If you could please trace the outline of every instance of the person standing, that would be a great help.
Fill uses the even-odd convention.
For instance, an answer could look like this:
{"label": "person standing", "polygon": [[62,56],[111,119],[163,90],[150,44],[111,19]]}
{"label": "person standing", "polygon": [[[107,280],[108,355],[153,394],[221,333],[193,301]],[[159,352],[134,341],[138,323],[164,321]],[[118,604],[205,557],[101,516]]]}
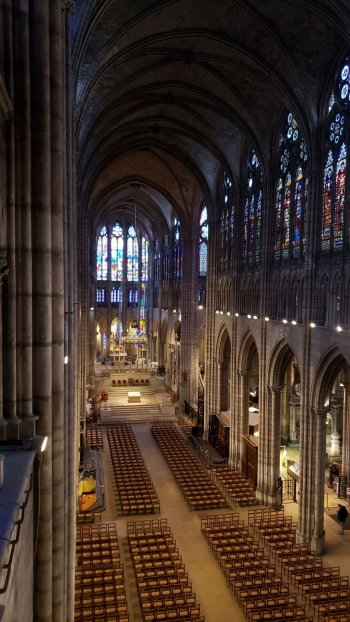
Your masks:
{"label": "person standing", "polygon": [[346,507],[341,504],[338,504],[338,506],[337,517],[339,522],[340,528],[338,533],[343,535],[344,531],[344,524],[348,516],[348,512],[346,508]]}

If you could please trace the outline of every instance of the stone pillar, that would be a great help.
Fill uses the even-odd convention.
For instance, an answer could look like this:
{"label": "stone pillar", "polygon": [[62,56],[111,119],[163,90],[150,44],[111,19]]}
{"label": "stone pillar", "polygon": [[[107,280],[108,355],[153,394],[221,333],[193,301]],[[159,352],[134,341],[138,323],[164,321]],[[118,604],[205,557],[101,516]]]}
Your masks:
{"label": "stone pillar", "polygon": [[34,573],[34,617],[37,622],[52,622],[52,609],[53,595],[52,590],[53,516],[52,493],[53,482],[52,459],[52,274],[52,258],[51,237],[52,229],[51,206],[51,151],[50,138],[51,134],[50,113],[50,73],[49,4],[34,0],[31,2],[30,29],[32,139],[32,187],[33,267],[33,306],[35,310],[33,325],[33,365],[35,372],[33,376],[33,405],[39,416],[38,425],[38,433],[49,437],[48,448],[43,455],[40,468],[40,487],[37,485],[36,494],[40,498],[37,504],[40,513],[36,517],[38,524]]}
{"label": "stone pillar", "polygon": [[316,437],[316,453],[314,465],[314,471],[311,475],[315,483],[314,488],[314,526],[311,541],[311,548],[317,555],[321,554],[324,548],[325,539],[324,520],[324,494],[325,478],[326,456],[326,423],[328,408],[323,408],[315,411],[316,427],[314,432]]}
{"label": "stone pillar", "polygon": [[298,406],[293,405],[289,404],[290,412],[290,440],[293,444],[297,442],[296,426],[297,418],[301,419],[300,418],[300,413],[299,415],[300,408],[299,404]]}
{"label": "stone pillar", "polygon": [[[290,437],[290,419],[289,396],[289,389],[290,383],[287,379],[287,384],[284,388],[282,392],[281,399],[281,435],[280,444],[285,446],[288,442]],[[290,374],[287,375],[290,377]]]}
{"label": "stone pillar", "polygon": [[232,460],[236,465],[240,465],[243,448],[243,435],[248,435],[249,431],[249,372],[245,370],[240,370],[236,369],[234,375],[234,387],[235,399],[233,405],[231,416],[231,427],[232,449]]}
{"label": "stone pillar", "polygon": [[350,383],[345,383],[343,389],[343,418],[342,441],[342,470],[343,474],[347,476],[348,486],[350,483]]}
{"label": "stone pillar", "polygon": [[0,253],[0,440],[6,440],[6,428],[7,422],[3,415],[3,360],[2,337],[3,333],[2,320],[2,288],[3,280],[7,275],[8,273],[6,257],[7,253],[1,250]]}
{"label": "stone pillar", "polygon": [[267,386],[266,384],[264,393],[266,406],[260,418],[259,440],[258,469],[257,496],[258,500],[266,504],[275,507],[280,505],[280,492],[278,489],[278,479],[280,475],[280,415],[281,393],[283,386]]}

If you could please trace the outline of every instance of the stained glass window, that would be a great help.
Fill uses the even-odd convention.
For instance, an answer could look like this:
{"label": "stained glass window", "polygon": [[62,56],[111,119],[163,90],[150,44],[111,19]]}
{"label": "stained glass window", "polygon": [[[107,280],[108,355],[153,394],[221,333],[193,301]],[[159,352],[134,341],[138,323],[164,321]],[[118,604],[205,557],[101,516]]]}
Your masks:
{"label": "stained glass window", "polygon": [[321,225],[321,251],[325,253],[342,251],[344,246],[345,232],[344,219],[345,211],[347,155],[347,147],[348,135],[345,115],[342,113],[350,107],[349,90],[350,79],[349,74],[349,59],[346,59],[340,69],[337,79],[337,90],[330,95],[328,107],[326,153],[323,174],[322,218]]}
{"label": "stained glass window", "polygon": [[246,266],[252,266],[258,264],[261,258],[261,220],[262,198],[262,177],[259,159],[252,149],[248,157],[247,171],[247,184],[244,211],[243,240],[243,254],[242,252],[243,264]]}
{"label": "stained glass window", "polygon": [[141,278],[143,282],[146,282],[148,279],[149,253],[149,241],[147,236],[143,234],[141,244]]}
{"label": "stained glass window", "polygon": [[122,227],[116,222],[112,230],[111,241],[111,281],[123,281],[124,252],[124,240]]}
{"label": "stained glass window", "polygon": [[207,263],[208,241],[208,225],[207,208],[203,207],[200,217],[199,226],[199,276],[206,276],[207,272]]}
{"label": "stained glass window", "polygon": [[117,303],[117,289],[114,287],[112,287],[111,292],[111,303],[114,307]]}
{"label": "stained glass window", "polygon": [[168,235],[167,233],[164,237],[163,246],[163,279],[168,279],[169,277],[169,244]]}
{"label": "stained glass window", "polygon": [[305,252],[305,217],[308,195],[308,182],[306,172],[308,158],[306,144],[296,120],[292,113],[288,113],[285,131],[280,135],[278,152],[279,164],[279,175],[276,187],[275,210],[275,232],[274,255],[275,260],[284,262],[303,259]]}
{"label": "stained glass window", "polygon": [[206,301],[206,288],[204,285],[200,285],[198,289],[198,304],[203,305],[205,305]]}
{"label": "stained glass window", "polygon": [[106,292],[105,288],[98,287],[96,291],[96,301],[98,305],[103,306],[105,305],[106,301]]}
{"label": "stained glass window", "polygon": [[133,282],[137,282],[139,275],[139,259],[138,242],[135,230],[133,226],[129,226],[127,236],[127,280]]}
{"label": "stained glass window", "polygon": [[233,243],[233,226],[234,214],[232,184],[230,177],[224,171],[222,185],[219,191],[220,195],[220,242],[219,261],[220,271],[226,271],[232,269]]}
{"label": "stained glass window", "polygon": [[122,286],[118,286],[120,287],[112,287],[111,292],[111,302],[112,306],[116,307],[120,307],[122,303],[122,294],[123,290]]}
{"label": "stained glass window", "polygon": [[108,272],[108,235],[107,228],[104,226],[101,230],[97,243],[96,264],[96,276],[97,280],[107,280]]}
{"label": "stained glass window", "polygon": [[[142,320],[144,320],[145,316],[146,293],[145,285],[146,284],[142,284],[141,286],[140,305],[140,311],[139,316],[141,321]],[[141,328],[142,323],[140,320],[140,328]]]}
{"label": "stained glass window", "polygon": [[173,275],[175,279],[181,278],[182,274],[182,256],[181,233],[180,222],[175,215],[172,222],[173,246]]}
{"label": "stained glass window", "polygon": [[154,249],[154,278],[157,283],[160,279],[160,253],[159,242],[158,238],[155,242]]}

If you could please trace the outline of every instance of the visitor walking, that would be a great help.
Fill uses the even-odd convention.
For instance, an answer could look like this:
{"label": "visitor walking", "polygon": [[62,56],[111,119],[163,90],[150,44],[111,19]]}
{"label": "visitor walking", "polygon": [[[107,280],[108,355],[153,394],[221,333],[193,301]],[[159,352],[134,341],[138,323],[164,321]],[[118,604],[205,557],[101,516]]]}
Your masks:
{"label": "visitor walking", "polygon": [[348,512],[345,506],[338,504],[338,506],[337,517],[339,522],[340,528],[338,533],[343,535],[344,531],[344,524],[348,516]]}

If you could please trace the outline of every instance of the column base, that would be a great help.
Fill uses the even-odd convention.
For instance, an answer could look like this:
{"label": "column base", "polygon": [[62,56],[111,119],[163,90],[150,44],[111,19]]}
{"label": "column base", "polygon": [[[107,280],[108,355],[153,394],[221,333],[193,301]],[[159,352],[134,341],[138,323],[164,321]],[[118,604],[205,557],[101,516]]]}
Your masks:
{"label": "column base", "polygon": [[312,537],[310,545],[311,551],[315,552],[316,557],[317,556],[321,555],[324,551],[325,545],[325,533],[324,533],[320,536],[316,536]]}

